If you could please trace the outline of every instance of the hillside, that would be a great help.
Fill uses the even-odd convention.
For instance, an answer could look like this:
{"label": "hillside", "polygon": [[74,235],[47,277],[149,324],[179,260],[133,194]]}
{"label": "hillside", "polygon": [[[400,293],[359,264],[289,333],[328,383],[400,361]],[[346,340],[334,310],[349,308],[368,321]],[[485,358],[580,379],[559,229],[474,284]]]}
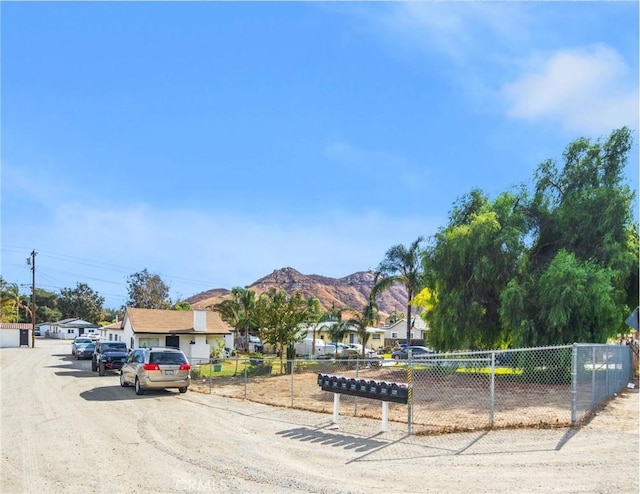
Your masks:
{"label": "hillside", "polygon": [[[334,307],[338,309],[347,308],[354,308],[360,310],[365,306],[373,284],[374,273],[370,271],[358,272],[339,279],[316,275],[305,275],[290,267],[286,267],[275,271],[246,287],[260,294],[272,287],[285,290],[289,295],[299,289],[306,298],[316,297],[320,302],[322,309],[326,311]],[[405,312],[406,308],[407,298],[405,289],[398,285],[383,293],[378,299],[378,305],[382,317],[394,311]],[[196,309],[206,308],[223,300],[229,296],[230,290],[222,289],[213,289],[194,295],[186,300]]]}

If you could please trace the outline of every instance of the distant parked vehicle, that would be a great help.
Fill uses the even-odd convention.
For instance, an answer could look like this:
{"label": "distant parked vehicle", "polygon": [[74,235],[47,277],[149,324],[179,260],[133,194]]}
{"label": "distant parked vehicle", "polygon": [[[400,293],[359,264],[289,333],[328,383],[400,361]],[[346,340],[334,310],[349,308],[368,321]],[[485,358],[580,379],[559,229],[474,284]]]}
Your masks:
{"label": "distant parked vehicle", "polygon": [[161,347],[159,348],[141,348],[133,350],[127,359],[120,372],[120,385],[126,387],[130,385],[134,386],[136,394],[141,395],[148,389],[154,389],[177,388],[180,393],[186,393],[191,381],[190,372],[190,365],[184,353],[178,349]]}
{"label": "distant parked vehicle", "polygon": [[75,355],[77,360],[86,359],[91,359],[95,350],[95,343],[90,343],[80,347],[76,350]]}
{"label": "distant parked vehicle", "polygon": [[86,330],[84,334],[81,336],[90,338],[94,341],[99,340],[100,338],[100,333],[99,329],[91,328]]}
{"label": "distant parked vehicle", "polygon": [[71,346],[71,352],[72,356],[75,356],[78,348],[85,346],[92,343],[92,341],[89,337],[79,336],[74,339]]}
{"label": "distant parked vehicle", "polygon": [[503,352],[495,354],[495,365],[503,367],[513,367],[516,363],[516,353],[512,352]]}
{"label": "distant parked vehicle", "polygon": [[410,349],[412,354],[412,359],[420,360],[425,359],[431,358],[435,355],[435,351],[426,347],[422,346],[409,346],[395,351],[392,354],[392,358],[396,360],[408,360],[408,354]]}
{"label": "distant parked vehicle", "polygon": [[100,376],[104,376],[107,369],[108,370],[120,370],[128,356],[126,342],[101,340],[95,343],[95,349],[92,358],[92,371],[98,371]]}
{"label": "distant parked vehicle", "polygon": [[312,337],[308,337],[299,342],[296,342],[294,346],[297,356],[304,356],[309,355],[320,356],[325,355],[325,342],[320,339],[315,339],[315,343]]}

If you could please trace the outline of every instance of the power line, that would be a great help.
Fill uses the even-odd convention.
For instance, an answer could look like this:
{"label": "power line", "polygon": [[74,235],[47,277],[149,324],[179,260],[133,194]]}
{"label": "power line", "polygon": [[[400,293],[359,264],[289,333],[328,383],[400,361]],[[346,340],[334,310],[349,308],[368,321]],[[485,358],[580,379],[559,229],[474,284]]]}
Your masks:
{"label": "power line", "polygon": [[[140,270],[125,267],[113,264],[56,253],[48,251],[40,250],[39,255],[53,259],[83,265],[97,267],[103,269],[116,270],[125,273],[131,274],[139,272]],[[158,272],[157,274],[161,277],[180,282],[187,283],[194,285],[200,285],[204,287],[210,287],[216,284],[215,281],[196,280],[172,275],[166,273]],[[119,284],[122,282],[116,282],[99,278],[89,277],[83,274],[73,273],[64,270],[65,273],[87,279],[92,279],[96,281],[100,281],[106,283]],[[28,248],[13,246],[7,246],[2,248],[3,251],[14,252],[25,252]],[[55,270],[55,268],[46,268],[50,270]],[[38,269],[42,269],[41,265]]]}

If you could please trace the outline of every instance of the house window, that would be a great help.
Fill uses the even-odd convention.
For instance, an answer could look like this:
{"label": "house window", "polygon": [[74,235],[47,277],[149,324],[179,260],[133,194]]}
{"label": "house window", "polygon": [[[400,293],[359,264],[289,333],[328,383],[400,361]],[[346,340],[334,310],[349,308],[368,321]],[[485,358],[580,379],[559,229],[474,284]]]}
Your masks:
{"label": "house window", "polygon": [[109,334],[109,338],[108,338],[111,342],[112,338],[112,334]]}
{"label": "house window", "polygon": [[398,339],[399,337],[399,333],[397,332],[392,332],[391,334],[391,338],[394,339]]}
{"label": "house window", "polygon": [[69,334],[73,334],[75,333],[74,329],[68,329],[67,332]]}
{"label": "house window", "polygon": [[375,340],[379,340],[381,339],[381,335],[379,333],[375,333],[372,335],[372,339]]}
{"label": "house window", "polygon": [[160,346],[158,338],[139,338],[139,345],[141,348],[150,347],[156,347]]}
{"label": "house window", "polygon": [[134,348],[134,339],[132,336],[130,339],[130,348]]}

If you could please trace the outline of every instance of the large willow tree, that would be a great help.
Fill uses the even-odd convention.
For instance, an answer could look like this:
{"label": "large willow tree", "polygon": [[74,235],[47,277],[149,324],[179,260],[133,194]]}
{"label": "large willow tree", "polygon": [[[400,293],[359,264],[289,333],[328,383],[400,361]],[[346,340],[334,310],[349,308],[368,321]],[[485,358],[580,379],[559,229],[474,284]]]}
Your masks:
{"label": "large willow tree", "polygon": [[576,140],[566,148],[561,168],[552,159],[542,163],[537,170],[533,197],[528,206],[533,243],[528,252],[520,275],[512,280],[502,296],[501,312],[503,327],[513,335],[514,344],[527,346],[579,342],[602,342],[624,330],[624,320],[638,302],[638,275],[637,224],[633,218],[631,206],[635,196],[623,177],[632,143],[631,130],[624,128],[614,131],[603,141],[592,142],[584,138]]}
{"label": "large willow tree", "polygon": [[431,327],[430,342],[437,349],[482,348],[553,345],[577,342],[604,342],[624,329],[624,320],[638,302],[638,226],[630,210],[635,194],[625,182],[624,172],[632,142],[630,129],[622,128],[612,132],[608,138],[595,142],[582,138],[571,143],[565,150],[561,167],[552,160],[544,161],[536,171],[532,190],[513,194],[504,193],[492,202],[479,191],[474,190],[455,205],[449,219],[449,225],[438,232],[426,252],[424,261],[428,292],[433,306],[426,313]]}
{"label": "large willow tree", "polygon": [[525,218],[517,196],[505,193],[492,202],[478,190],[474,190],[457,202],[450,215],[449,225],[438,232],[431,247],[427,249],[424,259],[427,287],[435,303],[426,313],[430,327],[428,339],[430,344],[439,350],[490,348],[505,345],[508,339],[500,323],[500,296],[509,281],[517,274],[524,247],[523,235]]}

